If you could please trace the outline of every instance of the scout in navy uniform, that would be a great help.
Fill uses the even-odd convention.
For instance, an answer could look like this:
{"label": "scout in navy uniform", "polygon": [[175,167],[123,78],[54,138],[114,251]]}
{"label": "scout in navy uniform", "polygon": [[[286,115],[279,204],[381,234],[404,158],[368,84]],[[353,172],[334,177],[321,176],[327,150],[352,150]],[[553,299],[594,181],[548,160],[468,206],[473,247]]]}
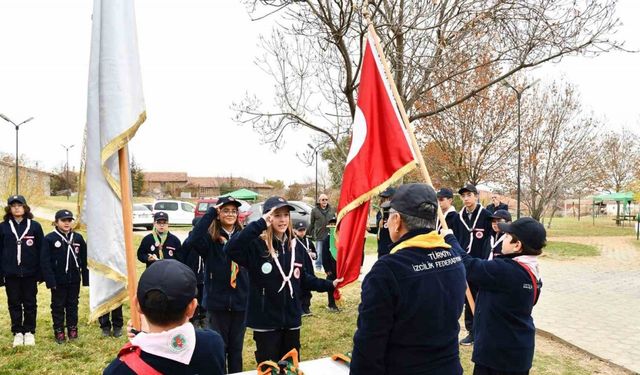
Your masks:
{"label": "scout in navy uniform", "polygon": [[35,345],[36,318],[37,312],[37,284],[42,276],[41,267],[42,257],[46,248],[43,231],[41,225],[35,221],[25,198],[21,195],[14,195],[9,197],[5,209],[4,221],[0,225],[0,286],[4,285],[7,296],[8,306],[11,323],[11,330],[14,337],[13,346]]}
{"label": "scout in navy uniform", "polygon": [[[296,236],[296,240],[303,246],[307,253],[308,257],[304,258],[305,266],[313,274],[313,263],[317,258],[317,253],[313,241],[306,236],[307,224],[303,221],[296,221],[294,224],[294,232]],[[301,301],[303,314],[302,316],[308,316],[312,315],[310,310],[312,295],[311,290],[303,290],[301,297]]]}
{"label": "scout in navy uniform", "polygon": [[380,209],[376,215],[376,226],[369,228],[370,233],[376,234],[377,242],[377,250],[378,258],[388,254],[390,250],[391,241],[387,225],[389,205],[389,201],[393,196],[396,190],[392,187],[389,187],[379,194],[380,200]]}
{"label": "scout in navy uniform", "polygon": [[227,253],[233,261],[248,269],[250,282],[247,318],[247,326],[253,330],[253,336],[256,346],[255,356],[258,363],[268,360],[278,361],[293,348],[300,350],[300,331],[302,320],[301,296],[304,289],[322,292],[333,292],[340,279],[331,282],[316,278],[305,265],[306,251],[294,237],[289,211],[296,209],[281,197],[270,197],[263,204],[263,217],[247,225],[242,231],[231,238],[226,247]]}
{"label": "scout in navy uniform", "polygon": [[[441,188],[437,193],[437,198],[441,209],[445,217],[445,220],[448,228],[452,229],[456,225],[456,221],[458,217],[458,213],[457,213],[453,204],[453,191],[448,188]],[[441,231],[441,226],[438,218],[436,221],[436,228],[439,234]]]}
{"label": "scout in navy uniform", "polygon": [[238,218],[238,209],[242,204],[233,197],[220,197],[215,206],[209,207],[204,216],[199,219],[187,241],[190,247],[205,259],[205,302],[207,326],[220,334],[224,340],[225,348],[226,369],[228,373],[242,372],[242,355],[244,339],[246,330],[245,315],[248,301],[249,285],[249,276],[246,268],[239,265],[230,258],[225,251],[225,246],[231,237],[238,233],[242,228]]}
{"label": "scout in navy uniform", "polygon": [[55,230],[45,236],[47,247],[43,259],[43,275],[47,286],[51,291],[51,311],[53,323],[54,337],[57,343],[61,344],[65,342],[65,316],[68,337],[72,340],[78,338],[78,305],[81,282],[83,286],[89,286],[89,272],[87,266],[87,246],[81,234],[72,230],[73,214],[70,210],[59,210],[55,215]]}
{"label": "scout in navy uniform", "polygon": [[154,214],[154,228],[151,233],[144,237],[141,242],[137,251],[137,256],[140,262],[145,263],[147,267],[155,261],[165,259],[175,259],[182,260],[180,252],[181,248],[181,242],[177,237],[169,232],[169,217],[165,212],[159,211]]}
{"label": "scout in navy uniform", "polygon": [[[488,259],[488,248],[487,244],[490,234],[491,227],[490,214],[478,203],[477,190],[474,185],[468,184],[458,191],[463,201],[464,207],[460,210],[455,224],[452,228],[455,235],[462,248],[465,249],[470,256],[481,259]],[[473,314],[467,300],[465,304],[465,325],[468,335],[460,341],[460,345],[472,345],[474,340],[473,333]],[[468,282],[470,291],[474,299],[477,297],[477,289],[472,282]]]}
{"label": "scout in navy uniform", "polygon": [[502,244],[505,238],[505,233],[501,231],[499,227],[499,223],[511,223],[512,219],[510,213],[504,210],[497,210],[490,216],[492,229],[490,237],[487,243],[489,247],[488,255],[488,260],[494,259],[494,258],[502,255]]}
{"label": "scout in navy uniform", "polygon": [[224,373],[224,343],[219,334],[209,329],[196,329],[189,321],[197,306],[196,294],[197,290],[196,277],[190,268],[176,260],[169,259],[161,262],[155,262],[143,272],[138,283],[136,298],[131,303],[142,315],[144,331],[136,334],[120,351],[118,355],[103,372],[104,375],[155,374],[169,374],[176,375],[185,374],[216,375]]}
{"label": "scout in navy uniform", "polygon": [[[337,264],[336,260],[331,252],[331,239],[332,233],[331,228],[336,226],[337,219],[335,215],[327,221],[327,226],[329,229],[326,245],[322,250],[322,262],[326,275],[326,280],[333,282],[337,277]],[[328,293],[327,297],[328,301],[327,308],[329,312],[336,313],[341,311],[336,304],[335,298],[333,293]]]}
{"label": "scout in navy uniform", "polygon": [[460,257],[453,253],[449,246],[435,230],[437,206],[436,192],[427,184],[407,184],[399,187],[391,201],[391,209],[388,225],[393,242],[390,254],[378,260],[363,280],[359,312],[350,368],[350,374],[462,374],[459,356],[458,338],[459,328],[458,318],[462,311],[466,285],[464,268]]}
{"label": "scout in navy uniform", "polygon": [[475,341],[472,358],[475,364],[474,375],[513,375],[528,374],[532,364],[535,342],[535,326],[531,315],[533,307],[538,299],[542,284],[539,273],[537,259],[546,244],[546,232],[543,225],[531,218],[525,217],[510,223],[498,223],[500,231],[506,233],[502,248],[502,256],[489,261],[471,257],[460,247],[453,235],[446,235],[446,240],[463,260],[469,282],[473,282],[479,290],[474,321],[474,333]]}
{"label": "scout in navy uniform", "polygon": [[192,269],[196,275],[197,280],[198,294],[197,293],[198,307],[194,315],[191,320],[192,324],[198,328],[204,328],[207,326],[206,319],[206,311],[203,304],[205,271],[205,265],[203,257],[193,248],[193,236],[192,238],[193,229],[201,218],[199,217],[192,219],[192,229],[188,234],[187,238],[182,242],[181,252],[184,258],[184,263]]}

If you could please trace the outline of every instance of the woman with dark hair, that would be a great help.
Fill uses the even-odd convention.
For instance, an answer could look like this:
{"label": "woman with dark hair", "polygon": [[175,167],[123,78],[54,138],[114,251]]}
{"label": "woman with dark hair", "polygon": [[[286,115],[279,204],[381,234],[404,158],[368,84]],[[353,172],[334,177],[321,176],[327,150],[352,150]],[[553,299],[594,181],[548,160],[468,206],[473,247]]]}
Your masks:
{"label": "woman with dark hair", "polygon": [[12,332],[14,336],[13,346],[35,345],[36,316],[37,312],[37,284],[41,277],[41,262],[46,249],[43,230],[40,224],[35,221],[25,198],[21,195],[14,195],[9,197],[5,209],[4,221],[0,224],[0,286],[4,285],[7,296]]}
{"label": "woman with dark hair", "polygon": [[338,279],[332,282],[316,278],[311,270],[305,265],[304,258],[308,256],[306,250],[294,237],[290,215],[293,208],[283,197],[270,197],[263,204],[263,217],[249,224],[239,233],[230,238],[225,250],[231,259],[247,269],[249,274],[249,298],[247,316],[247,326],[253,330],[253,337],[256,344],[255,358],[258,363],[268,360],[278,361],[292,349],[300,350],[300,334],[302,310],[301,301],[303,290],[314,290],[320,292],[333,292],[335,286],[343,279]]}
{"label": "woman with dark hair", "polygon": [[193,249],[205,259],[205,287],[203,304],[206,310],[206,319],[208,328],[215,330],[222,336],[225,344],[225,355],[226,369],[228,373],[242,372],[242,356],[244,335],[246,330],[245,315],[248,295],[249,283],[247,270],[231,260],[224,251],[225,245],[233,235],[241,230],[242,226],[238,219],[238,210],[242,203],[231,197],[220,197],[215,206],[210,207],[203,217],[199,219],[185,243],[188,249]]}

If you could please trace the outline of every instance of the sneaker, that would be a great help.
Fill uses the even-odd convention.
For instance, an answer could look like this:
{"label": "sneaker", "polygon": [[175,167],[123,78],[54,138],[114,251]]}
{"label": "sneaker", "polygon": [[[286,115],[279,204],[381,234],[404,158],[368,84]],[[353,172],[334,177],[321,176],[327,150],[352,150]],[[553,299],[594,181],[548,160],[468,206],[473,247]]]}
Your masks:
{"label": "sneaker", "polygon": [[33,333],[29,332],[28,332],[24,334],[24,345],[27,346],[34,346],[35,344],[35,337]]}
{"label": "sneaker", "polygon": [[113,331],[113,337],[115,337],[117,338],[122,336],[122,328],[114,328]]}
{"label": "sneaker", "polygon": [[76,326],[72,326],[67,328],[68,332],[68,336],[70,340],[74,340],[78,338],[78,330]]}
{"label": "sneaker", "polygon": [[111,336],[111,332],[110,328],[102,328],[102,337],[109,337]]}
{"label": "sneaker", "polygon": [[309,316],[313,315],[311,311],[309,310],[311,309],[306,308],[304,309],[303,310],[302,316],[304,316],[302,317]]}
{"label": "sneaker", "polygon": [[23,333],[17,333],[14,335],[13,346],[13,347],[22,346],[24,345],[24,337]]}
{"label": "sneaker", "polygon": [[65,334],[63,329],[56,329],[55,331],[54,329],[54,334],[55,340],[57,344],[63,344],[66,340]]}
{"label": "sneaker", "polygon": [[334,313],[339,313],[340,311],[340,309],[336,306],[328,306],[327,308],[329,312]]}
{"label": "sneaker", "polygon": [[466,337],[459,341],[460,345],[467,346],[473,345],[474,341],[474,338],[472,334],[468,334]]}

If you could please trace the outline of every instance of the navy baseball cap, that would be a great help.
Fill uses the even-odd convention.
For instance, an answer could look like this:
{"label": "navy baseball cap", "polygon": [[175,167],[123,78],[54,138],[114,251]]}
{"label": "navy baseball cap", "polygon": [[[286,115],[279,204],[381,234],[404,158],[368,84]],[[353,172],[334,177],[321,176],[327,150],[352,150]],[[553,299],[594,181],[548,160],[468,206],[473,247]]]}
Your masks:
{"label": "navy baseball cap", "polygon": [[168,214],[164,212],[160,211],[159,211],[154,214],[154,221],[164,220],[168,222],[169,220]]}
{"label": "navy baseball cap", "polygon": [[72,212],[68,210],[60,210],[56,212],[55,217],[55,221],[61,220],[64,219],[70,219],[74,220],[74,217]]}
{"label": "navy baseball cap", "polygon": [[511,222],[512,220],[511,214],[506,210],[499,209],[501,210],[497,210],[489,217],[492,219],[503,219],[508,222]]}
{"label": "navy baseball cap", "polygon": [[137,290],[137,297],[142,308],[159,308],[155,306],[146,306],[146,300],[147,294],[152,291],[158,291],[165,295],[168,301],[167,310],[172,311],[183,311],[187,306],[197,295],[197,282],[195,274],[189,267],[178,261],[173,259],[165,259],[159,261],[153,262],[142,274],[139,280]]}
{"label": "navy baseball cap", "polygon": [[26,206],[27,202],[24,196],[20,195],[13,195],[9,197],[7,201],[7,204],[10,205],[13,203],[17,202],[22,204]]}
{"label": "navy baseball cap", "polygon": [[546,231],[543,225],[531,217],[523,217],[511,223],[498,223],[499,229],[503,232],[516,235],[522,243],[535,250],[541,250],[546,244]]}
{"label": "navy baseball cap", "polygon": [[435,211],[428,206],[437,207],[438,204],[435,190],[430,185],[419,183],[411,183],[402,185],[398,188],[390,203],[391,207],[397,211],[404,214],[415,217],[429,219],[434,218]]}
{"label": "navy baseball cap", "polygon": [[263,207],[263,214],[268,212],[273,208],[277,209],[282,207],[286,207],[291,211],[295,211],[295,208],[293,206],[289,205],[287,201],[283,198],[278,196],[274,196],[269,198],[264,202]]}
{"label": "navy baseball cap", "polygon": [[307,224],[303,221],[299,220],[301,221],[296,221],[293,225],[294,230],[306,230],[307,228]]}
{"label": "navy baseball cap", "polygon": [[437,198],[453,198],[453,192],[451,189],[447,188],[441,188],[437,193]]}
{"label": "navy baseball cap", "polygon": [[462,194],[465,192],[471,192],[475,194],[477,194],[478,193],[476,188],[475,185],[471,184],[467,184],[458,190],[458,194]]}
{"label": "navy baseball cap", "polygon": [[243,204],[233,197],[229,196],[222,196],[224,197],[219,197],[216,203],[216,207],[220,207],[227,204],[231,204],[235,206],[238,208]]}
{"label": "navy baseball cap", "polygon": [[385,198],[389,198],[393,196],[395,194],[396,190],[396,189],[390,186],[383,191],[379,194],[380,197]]}

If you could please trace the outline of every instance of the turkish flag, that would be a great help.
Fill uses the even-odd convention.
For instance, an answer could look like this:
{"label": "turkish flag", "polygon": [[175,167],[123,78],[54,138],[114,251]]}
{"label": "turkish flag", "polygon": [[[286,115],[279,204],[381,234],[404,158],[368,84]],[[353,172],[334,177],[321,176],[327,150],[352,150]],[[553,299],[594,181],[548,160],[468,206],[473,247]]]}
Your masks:
{"label": "turkish flag", "polygon": [[[337,276],[345,278],[338,287],[346,285],[357,279],[359,275],[364,246],[366,225],[369,214],[370,200],[417,165],[398,109],[395,103],[389,82],[386,79],[383,66],[375,48],[374,36],[369,32],[363,58],[357,106],[352,128],[352,139],[345,167],[338,209],[337,226]],[[340,297],[336,289],[336,297]]]}

